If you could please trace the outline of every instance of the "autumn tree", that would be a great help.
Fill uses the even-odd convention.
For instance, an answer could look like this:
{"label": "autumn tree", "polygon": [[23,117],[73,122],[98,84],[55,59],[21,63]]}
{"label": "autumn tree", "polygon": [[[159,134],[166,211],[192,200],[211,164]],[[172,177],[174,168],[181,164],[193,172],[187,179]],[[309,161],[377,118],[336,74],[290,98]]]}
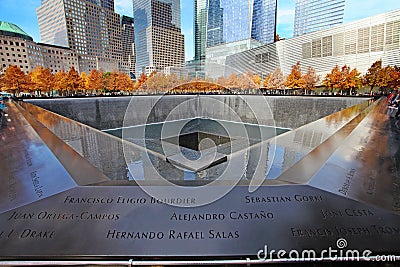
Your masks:
{"label": "autumn tree", "polygon": [[117,80],[118,74],[118,73],[114,71],[110,72],[105,72],[103,76],[104,81],[105,85],[105,88],[109,91],[114,92],[118,90]]}
{"label": "autumn tree", "polygon": [[227,81],[226,77],[222,76],[221,76],[217,78],[216,83],[224,87],[226,87]]}
{"label": "autumn tree", "polygon": [[267,86],[265,86],[269,89],[285,89],[284,80],[284,76],[280,68],[279,67],[274,70],[274,71],[271,75],[271,76],[268,80]]}
{"label": "autumn tree", "polygon": [[254,74],[250,71],[248,71],[245,76],[246,77],[243,77],[247,79],[246,84],[247,82],[247,88],[244,89],[256,89],[260,88],[261,84],[261,76],[259,75]]}
{"label": "autumn tree", "polygon": [[361,87],[362,83],[362,80],[361,73],[355,68],[351,70],[345,78],[345,85],[343,89],[347,91],[350,95],[352,94],[351,92],[357,88]]}
{"label": "autumn tree", "polygon": [[262,83],[262,87],[267,88],[268,88],[268,84],[270,79],[271,79],[272,73],[269,73]]}
{"label": "autumn tree", "polygon": [[371,87],[370,90],[372,93],[373,88],[378,85],[377,84],[379,79],[379,77],[382,67],[382,60],[377,60],[379,61],[374,62],[368,70],[364,76],[364,84],[369,86]]}
{"label": "autumn tree", "polygon": [[3,85],[6,89],[6,90],[10,92],[14,95],[18,95],[21,91],[29,90],[30,80],[28,76],[17,66],[15,65],[10,65],[6,70],[3,77]]}
{"label": "autumn tree", "polygon": [[226,79],[226,82],[225,87],[232,89],[238,89],[239,87],[239,79],[237,74],[233,73]]}
{"label": "autumn tree", "polygon": [[66,87],[68,95],[69,95],[72,93],[74,94],[82,88],[82,80],[79,74],[75,69],[74,67],[71,67],[67,75],[66,83]]}
{"label": "autumn tree", "polygon": [[100,70],[92,69],[88,76],[87,77],[87,89],[91,91],[93,94],[93,92],[97,93],[103,90],[104,88],[104,84],[103,77],[104,73]]}
{"label": "autumn tree", "polygon": [[301,72],[301,66],[299,61],[294,65],[292,66],[291,73],[288,75],[284,84],[286,87],[295,89],[296,88],[304,88],[305,82]]}
{"label": "autumn tree", "polygon": [[303,77],[304,83],[303,89],[305,90],[305,94],[307,94],[307,91],[313,91],[316,87],[316,86],[319,81],[319,77],[316,73],[315,69],[311,66],[309,66],[306,73]]}
{"label": "autumn tree", "polygon": [[5,88],[4,83],[4,74],[0,72],[0,90],[3,90],[4,86]]}
{"label": "autumn tree", "polygon": [[167,81],[166,85],[166,89],[169,90],[173,88],[174,88],[180,84],[186,83],[188,82],[187,79],[183,78],[181,78],[179,79],[177,75],[173,73],[174,74],[169,75],[166,77]]}
{"label": "autumn tree", "polygon": [[393,90],[397,90],[400,86],[400,67],[399,67],[395,65],[395,66],[392,67],[392,71],[390,73],[390,80],[389,85],[388,87]]}
{"label": "autumn tree", "polygon": [[146,74],[144,73],[142,73],[136,82],[134,88],[136,90],[146,90],[146,82],[148,78]]}
{"label": "autumn tree", "polygon": [[196,80],[187,83],[181,84],[171,89],[172,92],[182,93],[183,91],[184,93],[191,92],[195,93],[202,92],[211,92],[215,91],[220,92],[226,91],[226,89],[222,86],[218,84],[198,79],[194,79]]}
{"label": "autumn tree", "polygon": [[52,92],[53,88],[54,88],[55,78],[50,69],[46,68],[42,66],[37,66],[33,71],[29,73],[30,78],[32,82],[33,90],[38,91],[39,95],[43,92],[48,93]]}
{"label": "autumn tree", "polygon": [[331,72],[326,75],[321,84],[331,91],[335,88],[336,84],[338,84],[340,80],[341,75],[339,66],[337,64],[331,71]]}
{"label": "autumn tree", "polygon": [[[177,75],[173,73],[169,75],[165,75],[164,73],[155,73],[154,75],[150,75],[146,82],[147,90],[155,93],[162,92],[167,92],[174,88],[176,88],[179,84],[183,84],[186,83],[185,79],[179,79]],[[191,88],[195,91],[196,89],[189,86],[185,87],[182,87],[182,89],[189,90],[191,90]]]}
{"label": "autumn tree", "polygon": [[146,82],[147,89],[148,91],[156,93],[160,91],[164,91],[166,86],[166,78],[164,74],[165,73],[156,73],[153,75],[149,76],[149,77]]}
{"label": "autumn tree", "polygon": [[120,90],[127,91],[131,91],[134,89],[134,85],[132,80],[128,74],[122,72],[118,72],[117,75],[116,84],[118,89]]}
{"label": "autumn tree", "polygon": [[81,80],[81,84],[79,89],[82,90],[85,95],[86,95],[86,92],[88,88],[88,76],[86,72],[82,72],[80,75]]}
{"label": "autumn tree", "polygon": [[55,89],[57,89],[59,93],[59,95],[64,95],[64,94],[67,90],[67,86],[68,74],[63,70],[59,71],[54,75],[54,85]]}
{"label": "autumn tree", "polygon": [[395,72],[395,70],[394,68],[390,66],[385,66],[387,67],[381,68],[381,69],[376,80],[377,80],[376,85],[383,89],[388,89],[392,84],[392,80],[394,77],[393,72]]}
{"label": "autumn tree", "polygon": [[361,83],[361,79],[360,74],[357,69],[351,70],[349,66],[345,65],[341,68],[337,65],[331,70],[331,72],[326,75],[322,83],[325,87],[331,90],[342,91],[340,92],[346,91],[351,92],[351,89],[358,87]]}

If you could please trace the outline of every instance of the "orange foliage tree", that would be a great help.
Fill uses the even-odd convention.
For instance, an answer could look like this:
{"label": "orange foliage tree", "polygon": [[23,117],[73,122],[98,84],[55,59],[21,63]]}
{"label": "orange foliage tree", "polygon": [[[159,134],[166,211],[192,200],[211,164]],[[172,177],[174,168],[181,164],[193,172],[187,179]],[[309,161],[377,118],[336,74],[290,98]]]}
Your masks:
{"label": "orange foliage tree", "polygon": [[108,72],[104,73],[103,77],[105,84],[105,86],[108,91],[115,92],[118,90],[117,79],[118,74],[114,71],[110,72]]}
{"label": "orange foliage tree", "polygon": [[167,80],[166,75],[165,75],[162,73],[155,73],[149,77],[146,81],[146,90],[150,92],[157,93],[157,92],[166,91],[168,86],[167,84]]}
{"label": "orange foliage tree", "polygon": [[269,73],[265,79],[263,80],[262,85],[263,88],[268,88],[268,84],[270,79],[271,79],[272,75],[272,73]]}
{"label": "orange foliage tree", "polygon": [[128,74],[120,72],[112,71],[113,72],[108,72],[103,75],[103,77],[105,84],[106,89],[113,92],[127,91],[131,91],[134,89],[134,85],[132,80],[131,79]]}
{"label": "orange foliage tree", "polygon": [[250,81],[252,82],[250,83],[249,84],[249,88],[246,89],[255,89],[260,88],[261,84],[261,76],[259,75],[254,74],[250,71],[249,70],[246,74],[246,78]]}
{"label": "orange foliage tree", "polygon": [[40,94],[39,95],[43,92],[48,94],[51,93],[54,87],[55,83],[55,78],[50,69],[46,68],[42,66],[37,66],[33,71],[29,73],[30,78],[32,82],[32,89],[38,92]]}
{"label": "orange foliage tree", "polygon": [[15,65],[10,65],[6,70],[3,76],[3,85],[6,89],[7,91],[12,93],[13,95],[17,95],[22,91],[29,91],[29,86],[31,85],[29,77],[17,66]]}
{"label": "orange foliage tree", "polygon": [[395,90],[399,89],[400,85],[400,67],[399,67],[395,65],[395,66],[392,67],[392,71],[390,73],[390,80],[389,85],[388,87],[393,90]]}
{"label": "orange foliage tree", "polygon": [[226,88],[221,85],[214,83],[206,81],[201,80],[197,80],[190,82],[182,84],[181,84],[170,90],[171,92],[180,93],[197,93],[216,92],[226,92],[227,90]]}
{"label": "orange foliage tree", "polygon": [[[391,66],[387,66],[383,68],[382,68],[378,74],[377,81],[376,85],[385,90],[392,88],[396,79],[397,72],[395,68]],[[393,89],[397,87],[395,85],[395,87]]]}
{"label": "orange foliage tree", "polygon": [[371,93],[375,86],[377,86],[378,81],[382,67],[382,60],[378,60],[373,63],[364,76],[364,85],[366,85],[370,86]]}
{"label": "orange foliage tree", "polygon": [[266,86],[267,89],[274,89],[272,90],[281,89],[285,89],[284,80],[284,76],[280,68],[279,67],[274,70],[274,72],[265,80],[268,80]]}
{"label": "orange foliage tree", "polygon": [[132,80],[129,75],[125,73],[120,72],[118,73],[117,74],[117,81],[116,79],[117,88],[119,88],[119,90],[128,91],[128,92],[133,91],[134,87],[134,84]]}
{"label": "orange foliage tree", "polygon": [[136,82],[134,88],[136,90],[146,90],[146,86],[145,84],[148,78],[146,74],[144,73],[142,73]]}
{"label": "orange foliage tree", "polygon": [[79,90],[83,91],[83,92],[86,96],[86,92],[88,88],[88,76],[86,72],[83,72],[80,74],[81,82]]}
{"label": "orange foliage tree", "polygon": [[319,76],[315,74],[317,73],[313,67],[309,66],[306,73],[303,77],[304,83],[303,89],[305,90],[305,94],[307,94],[307,91],[311,91],[315,89],[316,86],[319,81]]}
{"label": "orange foliage tree", "polygon": [[103,90],[105,85],[104,84],[103,75],[104,75],[103,71],[94,69],[93,68],[87,77],[87,89],[93,93],[98,93]]}
{"label": "orange foliage tree", "polygon": [[337,64],[331,71],[331,72],[326,75],[322,83],[325,87],[331,90],[339,91],[340,90],[342,94],[344,90],[350,92],[351,94],[351,90],[357,88],[361,83],[361,79],[360,74],[357,69],[350,70],[350,66],[344,65],[341,69]]}
{"label": "orange foliage tree", "polygon": [[301,70],[301,66],[299,61],[294,65],[293,64],[292,69],[290,74],[288,75],[284,84],[286,87],[295,89],[299,88],[303,89],[305,85],[305,81],[302,75]]}
{"label": "orange foliage tree", "polygon": [[331,71],[331,72],[326,75],[322,82],[322,85],[326,87],[327,89],[331,91],[333,90],[335,85],[339,82],[340,74],[340,70],[338,65],[336,65]]}
{"label": "orange foliage tree", "polygon": [[352,69],[346,77],[346,82],[344,90],[347,90],[350,95],[352,94],[352,91],[356,89],[361,87],[362,83],[362,79],[361,74],[355,67],[354,69]]}
{"label": "orange foliage tree", "polygon": [[72,94],[76,94],[80,89],[81,91],[83,81],[79,74],[75,69],[74,67],[71,67],[67,75],[66,80],[66,85],[67,93],[68,95]]}
{"label": "orange foliage tree", "polygon": [[54,88],[58,90],[58,94],[63,96],[67,89],[67,84],[68,74],[63,70],[59,71],[54,75]]}

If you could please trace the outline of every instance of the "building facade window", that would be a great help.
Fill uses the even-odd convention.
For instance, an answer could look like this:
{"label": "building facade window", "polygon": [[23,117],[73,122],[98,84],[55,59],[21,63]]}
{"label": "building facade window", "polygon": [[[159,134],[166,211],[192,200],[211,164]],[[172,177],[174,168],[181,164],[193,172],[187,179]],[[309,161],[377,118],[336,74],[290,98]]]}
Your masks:
{"label": "building facade window", "polygon": [[364,28],[358,29],[358,48],[357,52],[360,53],[364,53],[369,52],[370,44],[370,27],[368,27]]}
{"label": "building facade window", "polygon": [[332,56],[332,36],[327,36],[322,38],[322,55],[323,57]]}

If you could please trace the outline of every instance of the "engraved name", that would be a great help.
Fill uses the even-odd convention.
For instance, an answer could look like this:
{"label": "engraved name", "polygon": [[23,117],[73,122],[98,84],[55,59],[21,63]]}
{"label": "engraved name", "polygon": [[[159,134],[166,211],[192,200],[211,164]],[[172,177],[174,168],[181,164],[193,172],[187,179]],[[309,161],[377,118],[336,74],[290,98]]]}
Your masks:
{"label": "engraved name", "polygon": [[293,196],[246,196],[245,195],[244,200],[246,204],[255,203],[271,203],[290,202],[319,202],[323,200],[323,197],[319,195],[303,195],[297,194]]}
{"label": "engraved name", "polygon": [[37,171],[34,171],[30,174],[32,182],[34,189],[34,190],[36,194],[39,198],[43,196],[43,187],[40,182],[40,178]]}
{"label": "engraved name", "polygon": [[347,195],[348,191],[350,188],[352,179],[353,179],[356,172],[356,171],[353,167],[346,175],[345,181],[342,185],[338,192],[344,194],[342,195]]}
{"label": "engraved name", "polygon": [[327,210],[321,209],[322,218],[325,219],[338,217],[342,217],[347,216],[347,217],[374,216],[375,214],[369,209],[354,209],[346,208],[348,209],[340,210]]}

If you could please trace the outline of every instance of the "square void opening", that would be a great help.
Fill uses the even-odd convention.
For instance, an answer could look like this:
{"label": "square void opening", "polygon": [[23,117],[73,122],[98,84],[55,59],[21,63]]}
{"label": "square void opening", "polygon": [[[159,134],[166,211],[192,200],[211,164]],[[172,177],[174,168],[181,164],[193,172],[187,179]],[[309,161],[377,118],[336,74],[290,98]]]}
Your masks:
{"label": "square void opening", "polygon": [[[189,133],[164,139],[162,140],[182,147],[184,147],[193,150],[198,151],[207,149],[212,147],[214,142],[215,146],[225,144],[234,140],[225,136],[212,134],[203,132],[192,132],[194,133]],[[207,139],[205,138],[211,139],[213,142],[203,142],[200,149],[200,144],[202,140]]]}

